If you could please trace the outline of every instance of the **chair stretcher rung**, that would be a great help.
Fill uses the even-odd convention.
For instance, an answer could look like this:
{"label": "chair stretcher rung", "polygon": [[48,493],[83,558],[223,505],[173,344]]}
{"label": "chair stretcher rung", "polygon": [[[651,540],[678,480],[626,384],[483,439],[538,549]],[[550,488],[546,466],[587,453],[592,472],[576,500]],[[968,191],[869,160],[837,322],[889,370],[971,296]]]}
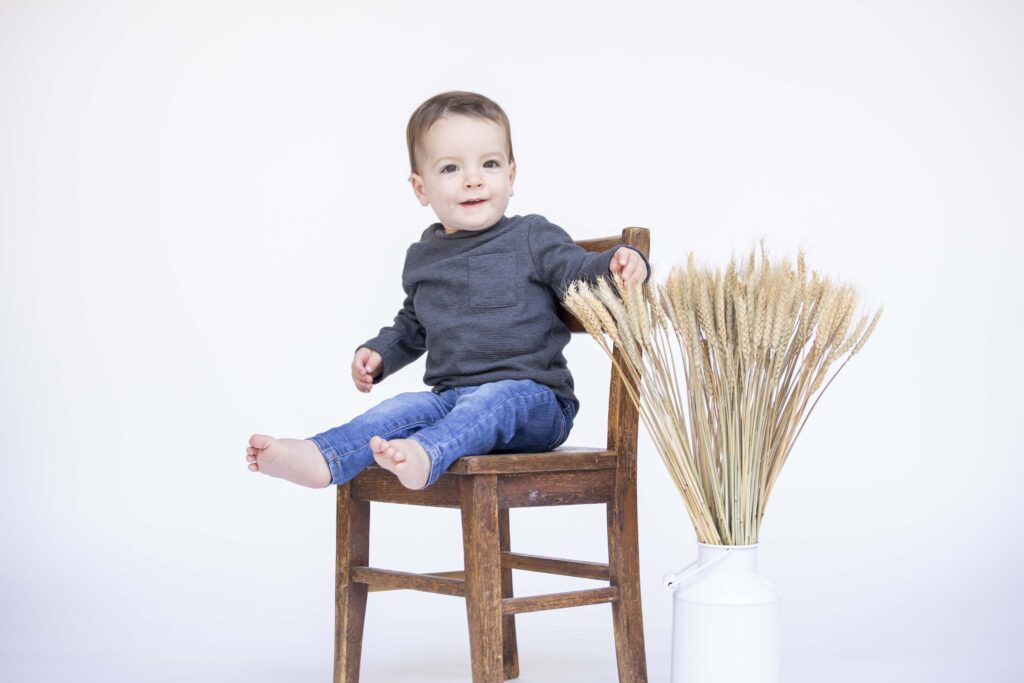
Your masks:
{"label": "chair stretcher rung", "polygon": [[529,612],[557,609],[612,602],[619,600],[619,592],[617,587],[602,588],[517,598],[508,598],[502,599],[502,615],[508,615]]}
{"label": "chair stretcher rung", "polygon": [[608,581],[610,576],[608,564],[594,562],[569,560],[502,551],[502,566],[506,568],[591,579]]}
{"label": "chair stretcher rung", "polygon": [[370,591],[377,591],[407,589],[436,593],[460,597],[465,597],[465,584],[462,578],[463,572],[441,572],[434,574],[419,574],[360,566],[356,566],[351,568],[351,580],[357,583],[367,584]]}

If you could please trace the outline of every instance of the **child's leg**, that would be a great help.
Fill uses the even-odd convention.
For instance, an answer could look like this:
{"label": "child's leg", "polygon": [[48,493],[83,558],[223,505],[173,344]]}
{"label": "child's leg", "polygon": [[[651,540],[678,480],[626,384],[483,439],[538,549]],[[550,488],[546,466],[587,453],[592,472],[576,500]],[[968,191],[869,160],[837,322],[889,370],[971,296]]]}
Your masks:
{"label": "child's leg", "polygon": [[465,455],[498,452],[541,452],[555,447],[566,438],[574,416],[571,406],[566,409],[550,388],[530,380],[503,380],[474,387],[458,388],[451,390],[459,396],[455,405],[445,418],[412,434],[408,439],[420,444],[430,458],[431,466],[425,485],[430,485],[457,459]]}
{"label": "child's leg", "polygon": [[250,439],[247,460],[257,466],[254,470],[313,487],[323,487],[333,483],[339,485],[348,481],[374,461],[370,440],[374,436],[399,439],[441,420],[453,406],[431,391],[403,393],[388,399],[347,423],[303,440],[289,439],[276,439],[262,435],[255,435]]}

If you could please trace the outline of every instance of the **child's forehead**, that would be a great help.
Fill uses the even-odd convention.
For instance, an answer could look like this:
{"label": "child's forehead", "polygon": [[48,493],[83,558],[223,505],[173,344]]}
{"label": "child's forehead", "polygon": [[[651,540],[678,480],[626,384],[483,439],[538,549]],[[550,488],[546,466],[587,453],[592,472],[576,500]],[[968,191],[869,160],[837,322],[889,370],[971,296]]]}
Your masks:
{"label": "child's forehead", "polygon": [[428,155],[437,157],[455,153],[463,153],[483,151],[495,151],[503,153],[507,150],[507,139],[505,129],[498,123],[487,119],[457,115],[449,115],[438,120],[428,128],[424,135],[423,146]]}

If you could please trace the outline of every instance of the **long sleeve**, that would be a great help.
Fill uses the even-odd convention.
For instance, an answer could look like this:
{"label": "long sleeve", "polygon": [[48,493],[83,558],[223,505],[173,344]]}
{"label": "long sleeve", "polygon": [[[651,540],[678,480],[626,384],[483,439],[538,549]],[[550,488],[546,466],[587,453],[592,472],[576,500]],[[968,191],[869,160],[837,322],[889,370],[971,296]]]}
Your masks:
{"label": "long sleeve", "polygon": [[620,247],[626,247],[639,253],[647,268],[647,275],[644,282],[650,278],[650,265],[646,257],[637,248],[624,244],[618,244],[602,252],[589,252],[577,245],[569,234],[562,228],[549,222],[538,215],[529,227],[528,241],[532,259],[539,275],[557,294],[559,301],[563,301],[567,287],[572,282],[581,278],[593,284],[599,277],[610,274],[609,266],[613,255]]}
{"label": "long sleeve", "polygon": [[373,379],[373,384],[377,384],[398,370],[419,358],[426,350],[425,342],[426,338],[425,330],[418,320],[413,303],[416,288],[403,284],[406,295],[402,308],[395,317],[393,325],[382,328],[377,336],[358,346],[366,347],[378,352],[382,358],[382,373]]}

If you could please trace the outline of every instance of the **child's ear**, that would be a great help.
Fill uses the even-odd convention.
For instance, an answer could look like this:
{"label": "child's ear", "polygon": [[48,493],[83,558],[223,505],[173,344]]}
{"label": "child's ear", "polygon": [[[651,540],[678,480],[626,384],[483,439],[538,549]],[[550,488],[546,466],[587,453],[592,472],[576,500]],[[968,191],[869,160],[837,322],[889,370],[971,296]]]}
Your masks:
{"label": "child's ear", "polygon": [[510,197],[514,195],[514,182],[516,174],[516,165],[514,161],[511,161],[509,165]]}
{"label": "child's ear", "polygon": [[429,202],[423,190],[423,179],[418,173],[412,173],[409,178],[413,191],[421,205],[426,206],[430,203]]}

